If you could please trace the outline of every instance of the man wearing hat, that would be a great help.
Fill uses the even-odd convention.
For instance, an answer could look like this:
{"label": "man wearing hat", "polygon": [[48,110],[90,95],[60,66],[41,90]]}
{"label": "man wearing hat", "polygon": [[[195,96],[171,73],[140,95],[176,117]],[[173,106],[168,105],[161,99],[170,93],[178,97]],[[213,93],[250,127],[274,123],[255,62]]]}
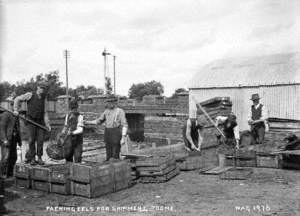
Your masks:
{"label": "man wearing hat", "polygon": [[65,158],[67,162],[71,162],[80,163],[82,159],[83,143],[83,129],[84,125],[83,122],[83,117],[78,111],[78,105],[77,100],[71,100],[69,105],[70,109],[70,112],[66,115],[65,120],[65,124],[61,134],[63,134],[67,133],[67,138],[65,143],[64,144],[64,148]]}
{"label": "man wearing hat", "polygon": [[223,132],[225,136],[225,140],[222,143],[219,136],[218,138],[221,145],[218,147],[217,152],[218,156],[219,164],[220,167],[224,167],[225,165],[226,154],[232,154],[234,149],[234,148],[239,149],[239,143],[240,137],[239,132],[239,128],[237,123],[235,114],[231,112],[228,116],[217,116],[216,119],[216,125],[222,125],[223,127]]}
{"label": "man wearing hat", "polygon": [[[11,177],[13,176],[13,172],[14,166],[17,160],[17,143],[20,147],[22,145],[20,133],[19,118],[15,116],[10,112],[9,111],[5,111],[1,114],[0,129],[0,137],[2,158],[1,159],[2,166],[1,169],[2,175],[4,175],[7,177]],[[13,99],[14,98],[10,97],[5,100],[9,103],[9,110],[13,110]]]}
{"label": "man wearing hat", "polygon": [[203,139],[201,132],[203,128],[203,125],[201,125],[199,119],[197,119],[197,112],[198,111],[194,110],[192,112],[191,110],[190,116],[183,128],[183,138],[185,145],[185,149],[186,147],[187,151],[191,151],[195,150],[199,151],[201,150],[201,146]]}
{"label": "man wearing hat", "polygon": [[251,100],[253,101],[253,104],[250,109],[248,116],[248,123],[250,126],[251,132],[256,143],[261,144],[263,143],[265,134],[266,126],[266,122],[268,117],[267,114],[267,110],[265,106],[259,102],[260,99],[259,94],[255,93],[257,94],[252,94]]}
{"label": "man wearing hat", "polygon": [[110,160],[110,158],[120,159],[119,158],[120,154],[121,144],[124,144],[126,138],[128,125],[126,120],[125,113],[123,109],[117,107],[117,99],[115,96],[111,96],[106,99],[106,109],[98,119],[91,121],[86,121],[87,124],[101,124],[105,122],[104,140],[106,148],[106,160]]}
{"label": "man wearing hat", "polygon": [[[28,92],[15,98],[14,103],[14,111],[15,115],[19,114],[18,110],[20,105],[20,101],[27,101],[27,117],[32,120],[42,125],[46,125],[50,131],[51,129],[49,120],[48,115],[46,111],[46,96],[45,92],[46,86],[45,84],[41,82],[37,84],[36,92]],[[35,165],[37,162],[40,166],[44,164],[44,161],[42,159],[43,151],[44,133],[43,129],[37,127],[37,126],[28,123],[29,139],[29,150],[27,155],[26,162],[32,164],[30,165]],[[36,153],[38,157],[38,161],[35,160]],[[34,144],[37,143],[37,145]]]}

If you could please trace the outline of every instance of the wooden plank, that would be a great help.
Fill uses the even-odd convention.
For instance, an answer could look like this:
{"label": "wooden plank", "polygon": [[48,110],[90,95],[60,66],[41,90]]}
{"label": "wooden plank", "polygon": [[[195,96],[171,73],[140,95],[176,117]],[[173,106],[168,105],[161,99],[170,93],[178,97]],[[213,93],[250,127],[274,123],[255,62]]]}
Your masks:
{"label": "wooden plank", "polygon": [[171,171],[167,174],[162,176],[150,176],[140,177],[139,182],[144,183],[157,183],[169,181],[169,180],[179,174],[180,172],[178,167],[175,168],[175,169]]}
{"label": "wooden plank", "polygon": [[50,183],[48,181],[44,181],[36,180],[32,179],[31,181],[32,187],[32,189],[37,190],[43,191],[45,192],[49,192],[50,190]]}
{"label": "wooden plank", "polygon": [[147,158],[142,158],[136,161],[136,166],[139,167],[148,167],[146,166],[152,167],[156,167],[161,165],[166,164],[170,162],[175,161],[175,158],[171,156],[153,156],[155,157]]}
{"label": "wooden plank", "polygon": [[232,168],[233,167],[215,167],[211,169],[203,172],[200,174],[214,175],[218,175]]}
{"label": "wooden plank", "polygon": [[67,195],[71,194],[71,185],[70,181],[65,182],[67,183],[57,183],[51,182],[49,183],[50,185],[49,191],[52,193],[56,193],[60,194]]}
{"label": "wooden plank", "polygon": [[253,172],[253,169],[251,168],[231,168],[226,171],[222,173],[221,172],[220,179],[229,180],[244,180],[250,178]]}
{"label": "wooden plank", "polygon": [[260,154],[258,153],[256,158],[257,162],[257,167],[275,168],[281,168],[281,157],[279,155],[275,154]]}
{"label": "wooden plank", "polygon": [[170,165],[163,169],[158,171],[148,170],[143,170],[139,171],[139,175],[142,177],[143,176],[159,176],[164,175],[168,173],[176,168],[176,164],[172,164],[174,165]]}

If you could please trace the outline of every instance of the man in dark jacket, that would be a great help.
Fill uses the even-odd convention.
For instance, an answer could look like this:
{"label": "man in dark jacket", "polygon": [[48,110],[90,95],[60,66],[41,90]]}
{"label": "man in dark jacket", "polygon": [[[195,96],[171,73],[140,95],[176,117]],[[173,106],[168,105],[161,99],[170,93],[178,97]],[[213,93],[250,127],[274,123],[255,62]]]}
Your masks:
{"label": "man in dark jacket", "polygon": [[[5,111],[1,114],[0,129],[0,135],[2,155],[2,175],[4,175],[7,177],[12,177],[13,175],[13,171],[17,158],[17,143],[20,147],[22,144],[20,134],[20,132],[19,119],[11,113],[7,111]],[[10,106],[9,110],[12,110],[13,104],[13,100],[9,100]]]}
{"label": "man in dark jacket", "polygon": [[[46,85],[43,83],[38,83],[37,88],[35,92],[28,92],[15,98],[14,103],[14,111],[15,115],[18,115],[18,110],[20,105],[20,101],[27,101],[27,117],[32,120],[42,125],[46,125],[50,131],[51,129],[49,119],[46,110],[46,96],[45,91]],[[39,128],[32,124],[28,124],[29,136],[29,148],[28,155],[25,162],[32,164],[30,165],[35,165],[37,162],[40,166],[44,164],[44,161],[42,159],[43,151],[44,133],[43,129]],[[38,161],[34,160],[36,155],[38,156]],[[37,143],[37,145],[34,144]]]}

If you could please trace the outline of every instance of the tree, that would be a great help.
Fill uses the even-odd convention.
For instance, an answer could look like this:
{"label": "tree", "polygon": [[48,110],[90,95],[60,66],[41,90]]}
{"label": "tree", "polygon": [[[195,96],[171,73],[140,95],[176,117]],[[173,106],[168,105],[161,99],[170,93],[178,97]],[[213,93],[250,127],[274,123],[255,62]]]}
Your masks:
{"label": "tree", "polygon": [[1,82],[0,85],[0,101],[2,101],[6,99],[12,92],[12,88],[11,84],[5,81],[6,82]]}
{"label": "tree", "polygon": [[178,94],[188,92],[185,88],[178,88],[178,90],[177,88],[171,97],[172,98],[176,98]]}
{"label": "tree", "polygon": [[144,95],[162,95],[164,91],[164,88],[161,83],[153,80],[153,81],[143,83],[135,84],[132,85],[129,90],[129,98],[138,99],[136,100],[141,101]]}

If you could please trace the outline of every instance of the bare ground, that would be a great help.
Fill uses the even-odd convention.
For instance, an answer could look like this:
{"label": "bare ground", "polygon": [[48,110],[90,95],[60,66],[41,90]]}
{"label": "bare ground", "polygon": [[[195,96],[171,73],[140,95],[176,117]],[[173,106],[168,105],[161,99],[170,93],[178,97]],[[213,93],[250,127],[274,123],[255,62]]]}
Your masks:
{"label": "bare ground", "polygon": [[[154,184],[144,184],[138,183],[127,189],[115,193],[102,196],[98,198],[91,199],[75,196],[66,196],[19,188],[12,185],[6,188],[5,206],[10,210],[9,215],[23,216],[32,215],[42,216],[47,215],[137,215],[145,216],[148,215],[206,215],[218,216],[221,215],[229,216],[242,215],[274,215],[295,216],[300,215],[300,171],[259,168],[255,168],[251,178],[244,180],[221,180],[219,176],[211,175],[203,175],[196,171],[182,172],[177,176],[166,183]],[[54,208],[59,206],[64,209]]]}

